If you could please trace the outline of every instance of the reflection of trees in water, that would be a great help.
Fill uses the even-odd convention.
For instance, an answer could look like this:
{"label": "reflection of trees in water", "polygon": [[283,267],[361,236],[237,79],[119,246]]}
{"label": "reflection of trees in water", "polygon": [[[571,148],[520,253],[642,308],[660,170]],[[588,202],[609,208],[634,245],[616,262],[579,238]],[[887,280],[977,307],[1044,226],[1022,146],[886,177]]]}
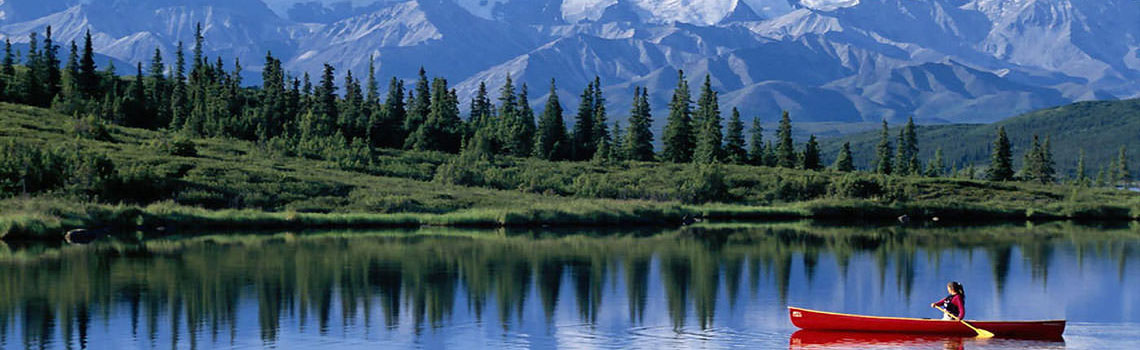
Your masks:
{"label": "reflection of trees in water", "polygon": [[996,290],[999,295],[1003,294],[1005,285],[1008,278],[1012,255],[1012,247],[1009,245],[1004,245],[987,248],[988,255],[990,259],[993,275],[994,283]]}
{"label": "reflection of trees in water", "polygon": [[625,263],[625,280],[626,290],[629,308],[629,317],[631,321],[639,324],[644,321],[644,315],[647,302],[649,285],[650,259],[647,257],[627,256]]}
{"label": "reflection of trees in water", "polygon": [[795,259],[801,259],[807,279],[812,280],[827,256],[833,257],[838,272],[845,277],[853,256],[868,255],[881,278],[893,276],[901,293],[909,297],[915,281],[919,253],[936,257],[947,250],[986,251],[998,293],[1004,293],[1015,248],[1026,262],[1034,279],[1044,284],[1058,249],[1073,249],[1079,260],[1090,254],[1114,262],[1122,280],[1128,259],[1135,253],[1135,240],[1086,239],[1096,235],[1061,226],[1067,235],[1057,236],[1073,248],[1059,248],[1053,239],[1027,234],[1025,229],[987,230],[985,235],[963,234],[963,230],[887,228],[872,230],[786,224],[760,226],[708,225],[654,234],[488,234],[482,231],[449,231],[411,235],[405,233],[254,236],[152,242],[141,245],[112,244],[48,249],[19,264],[0,262],[0,329],[0,341],[7,345],[13,335],[27,349],[55,341],[85,343],[92,321],[127,311],[131,333],[153,343],[167,338],[173,346],[186,341],[195,346],[207,336],[215,342],[221,333],[234,337],[240,304],[254,302],[262,340],[269,344],[280,338],[282,321],[292,320],[302,330],[332,333],[337,325],[363,324],[369,330],[375,316],[389,329],[400,327],[404,318],[416,332],[446,324],[461,293],[470,311],[481,320],[485,312],[495,312],[504,329],[526,322],[525,301],[534,290],[548,325],[553,322],[560,297],[573,297],[577,315],[583,323],[597,323],[605,284],[624,281],[630,321],[643,322],[651,288],[663,288],[668,316],[676,329],[683,329],[690,314],[700,328],[714,327],[722,282],[731,308],[743,290],[755,294],[769,288],[786,304]]}

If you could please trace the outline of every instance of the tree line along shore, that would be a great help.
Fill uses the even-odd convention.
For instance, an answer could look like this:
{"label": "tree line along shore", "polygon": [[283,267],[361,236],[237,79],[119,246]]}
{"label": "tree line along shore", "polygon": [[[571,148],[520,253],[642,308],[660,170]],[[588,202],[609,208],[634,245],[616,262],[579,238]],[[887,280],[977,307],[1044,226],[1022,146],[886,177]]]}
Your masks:
{"label": "tree line along shore", "polygon": [[991,164],[983,168],[948,166],[938,150],[931,159],[921,159],[913,119],[892,136],[885,120],[872,168],[857,169],[848,143],[831,163],[824,160],[815,136],[798,145],[792,138],[792,118],[784,112],[774,140],[766,140],[758,120],[747,131],[735,107],[724,124],[717,95],[707,75],[694,102],[683,71],[669,107],[658,151],[646,89],[636,86],[626,125],[610,121],[600,80],[585,87],[569,129],[553,80],[541,112],[532,111],[526,83],[516,87],[509,77],[494,101],[483,84],[470,103],[470,114],[462,119],[456,91],[442,78],[429,78],[422,68],[412,87],[393,77],[383,99],[373,69],[361,80],[348,71],[339,87],[334,80],[335,69],[327,65],[314,86],[307,74],[297,77],[282,70],[280,61],[267,53],[260,87],[242,86],[240,61],[227,69],[221,58],[212,61],[202,53],[203,36],[196,33],[188,70],[181,43],[173,65],[166,66],[158,49],[145,74],[140,62],[133,75],[119,76],[114,65],[97,68],[89,36],[81,48],[74,42],[63,61],[47,27],[42,40],[34,33],[21,63],[7,42],[0,73],[0,145],[0,221],[0,236],[8,238],[58,238],[60,231],[75,227],[164,228],[170,226],[208,228],[267,228],[444,225],[499,226],[522,225],[603,225],[625,223],[673,225],[697,218],[892,218],[903,214],[924,218],[986,217],[996,219],[1136,219],[1140,202],[1124,190],[1132,182],[1125,147],[1107,172],[1094,177],[1083,171],[1065,179],[1056,174],[1049,137],[1035,138],[1017,170],[1004,128],[994,136]]}

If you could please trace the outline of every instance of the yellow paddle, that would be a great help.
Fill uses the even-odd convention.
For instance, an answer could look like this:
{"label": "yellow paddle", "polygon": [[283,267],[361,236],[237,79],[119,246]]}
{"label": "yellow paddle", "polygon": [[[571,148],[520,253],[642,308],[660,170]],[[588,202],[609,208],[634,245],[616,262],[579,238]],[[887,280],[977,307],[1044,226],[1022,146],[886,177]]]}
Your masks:
{"label": "yellow paddle", "polygon": [[969,328],[973,330],[977,333],[977,338],[991,338],[995,336],[993,333],[986,330],[977,328],[964,320],[962,320],[951,314],[943,308],[938,306],[933,307],[941,311],[947,315],[951,318],[958,321]]}

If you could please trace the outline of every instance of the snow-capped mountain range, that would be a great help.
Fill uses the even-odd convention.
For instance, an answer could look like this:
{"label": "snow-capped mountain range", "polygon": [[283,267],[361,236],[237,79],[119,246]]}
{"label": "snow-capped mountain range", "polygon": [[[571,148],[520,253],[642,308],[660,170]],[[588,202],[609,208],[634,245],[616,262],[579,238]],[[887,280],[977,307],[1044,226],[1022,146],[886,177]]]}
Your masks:
{"label": "snow-capped mountain range", "polygon": [[98,53],[127,62],[148,62],[155,47],[161,48],[170,62],[178,40],[191,43],[195,22],[205,25],[207,54],[240,59],[253,82],[268,50],[283,60],[290,71],[316,73],[325,61],[360,76],[374,56],[380,77],[412,78],[421,65],[432,75],[447,77],[466,100],[482,81],[495,90],[508,75],[529,84],[534,104],[543,101],[550,78],[556,78],[566,107],[573,108],[576,96],[596,74],[603,80],[611,110],[619,120],[627,109],[634,86],[648,86],[659,125],[679,69],[684,69],[695,87],[707,73],[721,94],[723,108],[739,107],[745,116],[775,120],[781,110],[789,110],[797,121],[834,122],[897,121],[912,115],[922,122],[989,122],[1034,109],[1080,100],[1124,98],[1140,96],[1140,1],[1130,0],[386,0],[0,0],[0,36],[25,43],[29,33],[53,25],[57,41],[81,40],[84,31],[91,29]]}

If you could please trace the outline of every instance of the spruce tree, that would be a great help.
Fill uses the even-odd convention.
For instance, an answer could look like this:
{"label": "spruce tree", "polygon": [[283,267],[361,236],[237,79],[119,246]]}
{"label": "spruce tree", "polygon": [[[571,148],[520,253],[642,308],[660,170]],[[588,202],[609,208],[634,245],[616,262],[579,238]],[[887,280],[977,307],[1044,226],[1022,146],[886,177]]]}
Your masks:
{"label": "spruce tree", "polygon": [[90,30],[88,30],[85,35],[83,53],[80,59],[78,83],[81,91],[86,98],[92,99],[102,96],[98,93],[99,89],[99,79],[95,61]]}
{"label": "spruce tree", "polygon": [[667,162],[682,163],[692,162],[694,142],[690,91],[683,71],[678,70],[678,84],[673,93],[672,99],[669,106],[670,112],[663,134],[663,143],[662,160]]}
{"label": "spruce tree", "polygon": [[1076,183],[1080,186],[1088,186],[1088,178],[1085,159],[1086,155],[1085,151],[1082,147],[1079,151],[1076,169],[1075,179]]}
{"label": "spruce tree", "polygon": [[844,172],[850,172],[855,170],[852,154],[850,147],[850,142],[845,142],[841,149],[839,154],[834,164],[834,168],[839,171]]}
{"label": "spruce tree", "polygon": [[727,130],[725,146],[726,162],[733,164],[746,164],[748,159],[743,132],[744,127],[738,109],[734,107],[732,110],[729,122],[727,125]]}
{"label": "spruce tree", "polygon": [[990,181],[1007,181],[1012,179],[1014,174],[1012,167],[1012,155],[1010,142],[1007,136],[1003,125],[998,130],[993,146],[993,150],[991,156],[991,161],[987,176]]}
{"label": "spruce tree", "polygon": [[513,80],[508,73],[505,83],[499,90],[498,123],[494,126],[496,143],[500,145],[500,153],[511,155],[521,156],[519,150],[522,146],[518,134],[521,130],[521,121],[518,117],[518,98],[513,84]]}
{"label": "spruce tree", "polygon": [[753,119],[750,131],[749,156],[749,164],[754,165],[764,165],[764,154],[763,131],[760,118],[758,117],[753,118]]}
{"label": "spruce tree", "polygon": [[373,123],[374,130],[372,135],[373,143],[378,147],[397,149],[404,146],[408,131],[405,127],[405,119],[407,113],[404,98],[404,82],[394,77],[389,80],[389,85],[386,97],[380,111],[376,117],[377,121]]}
{"label": "spruce tree", "polygon": [[577,161],[588,160],[592,158],[596,147],[596,139],[593,134],[594,129],[595,109],[594,97],[596,96],[594,83],[590,82],[580,96],[580,101],[572,135],[573,141],[571,148],[572,155],[571,159]]}
{"label": "spruce tree", "polygon": [[14,94],[16,82],[15,69],[15,59],[10,39],[5,37],[5,47],[4,56],[0,70],[0,97],[0,101],[10,101],[14,100],[13,94]]}
{"label": "spruce tree", "polygon": [[567,143],[568,142],[562,114],[563,110],[558,98],[555,82],[552,78],[551,82],[550,93],[543,112],[538,124],[535,140],[534,153],[535,157],[546,160],[564,160],[568,158]]}
{"label": "spruce tree", "polygon": [[894,163],[895,167],[894,172],[899,175],[921,175],[922,169],[918,159],[918,151],[917,136],[912,116],[903,128],[899,130],[897,145],[896,159]]}
{"label": "spruce tree", "polygon": [[801,158],[802,159],[801,168],[807,170],[818,170],[822,169],[821,158],[819,146],[815,136],[811,135],[808,141],[805,145],[805,148]]}
{"label": "spruce tree", "polygon": [[[475,97],[473,97],[470,103],[470,115],[469,122],[471,125],[470,133],[474,133],[476,129],[486,128],[491,129],[487,131],[488,141],[493,140],[494,130],[498,125],[492,120],[493,110],[494,106],[490,100],[485,82],[480,82]],[[489,142],[493,145],[495,142]],[[497,149],[492,145],[493,149]]]}
{"label": "spruce tree", "polygon": [[51,100],[59,93],[61,86],[61,80],[62,76],[60,68],[61,62],[58,55],[59,47],[53,39],[52,26],[46,26],[43,57],[44,75],[43,79],[45,84],[43,91],[44,95],[40,102],[42,106],[46,106],[50,104]]}
{"label": "spruce tree", "polygon": [[929,163],[924,176],[931,177],[940,177],[944,175],[945,164],[943,151],[941,147],[936,149],[933,159]]}
{"label": "spruce tree", "polygon": [[[610,134],[609,129],[609,125],[607,113],[605,105],[606,101],[600,81],[600,77],[595,76],[594,83],[594,95],[592,100],[594,104],[593,108],[594,114],[594,118],[592,122],[593,128],[591,135],[593,138],[592,143],[599,146],[603,140],[611,140],[610,151],[613,151],[613,139]],[[611,155],[605,155],[608,157]]]}
{"label": "spruce tree", "polygon": [[[177,130],[182,128],[184,124],[184,120],[187,115],[187,98],[185,68],[185,60],[183,44],[180,40],[176,49],[175,56],[176,60],[173,69],[172,86],[170,101],[170,128]],[[83,63],[81,63],[81,76],[84,74],[82,69]],[[85,48],[85,58],[87,53]]]}
{"label": "spruce tree", "polygon": [[[75,42],[71,40],[69,55],[61,77],[61,88],[60,93],[52,100],[52,108],[64,114],[74,114],[78,112],[86,110],[84,101],[78,89],[77,81],[78,77],[78,50]],[[4,79],[0,79],[0,96],[3,96],[4,86]]]}
{"label": "spruce tree", "polygon": [[531,156],[533,152],[534,141],[537,130],[535,119],[535,115],[530,103],[527,84],[523,83],[520,88],[519,93],[519,100],[516,115],[519,121],[520,129],[515,132],[514,136],[517,140],[518,147],[515,151],[515,155],[520,157]]}
{"label": "spruce tree", "polygon": [[44,64],[42,60],[42,55],[38,48],[39,42],[37,32],[31,32],[29,35],[29,47],[24,64],[28,68],[26,73],[20,75],[21,78],[19,86],[18,98],[22,103],[39,106],[43,93],[43,83],[41,78],[44,76]]}
{"label": "spruce tree", "polygon": [[135,77],[128,86],[128,93],[124,97],[123,104],[125,121],[123,124],[129,126],[142,128],[149,127],[150,121],[146,120],[149,114],[146,109],[147,104],[145,95],[144,78],[141,63],[138,63]]}
{"label": "spruce tree", "polygon": [[890,142],[889,130],[887,121],[884,119],[882,122],[882,128],[880,134],[880,140],[877,147],[875,169],[877,173],[887,175],[892,174],[893,170],[892,162],[893,152]]}
{"label": "spruce tree", "polygon": [[1121,146],[1118,152],[1116,177],[1114,180],[1123,185],[1127,189],[1131,183],[1131,174],[1125,146]]}
{"label": "spruce tree", "polygon": [[694,114],[694,124],[698,129],[697,138],[693,158],[693,162],[706,164],[719,162],[723,156],[723,139],[721,119],[717,92],[711,88],[711,76],[707,74],[698,100],[697,109]]}
{"label": "spruce tree", "polygon": [[1039,182],[1043,184],[1053,183],[1053,170],[1051,162],[1050,150],[1048,151],[1046,146],[1041,143],[1038,135],[1034,135],[1030,149],[1025,154],[1023,158],[1023,177],[1027,180]]}
{"label": "spruce tree", "polygon": [[368,74],[365,86],[366,95],[365,98],[366,102],[371,106],[375,106],[380,104],[379,88],[377,78],[376,80],[375,74],[374,57],[370,55],[369,58]]}
{"label": "spruce tree", "polygon": [[407,113],[404,122],[404,128],[407,132],[408,136],[405,141],[405,148],[412,149],[413,145],[412,135],[416,133],[419,128],[422,127],[427,118],[430,108],[432,95],[430,82],[428,81],[425,68],[421,67],[418,73],[418,79],[413,91],[408,91]]}
{"label": "spruce tree", "polygon": [[621,126],[620,121],[615,121],[609,134],[609,136],[612,140],[609,153],[610,161],[624,161],[629,159],[628,147],[626,147],[626,131]]}
{"label": "spruce tree", "polygon": [[1055,164],[1051,148],[1051,137],[1047,135],[1042,146],[1041,152],[1042,166],[1042,174],[1043,172],[1042,181],[1044,183],[1052,183],[1056,181],[1056,173]]}
{"label": "spruce tree", "polygon": [[772,141],[768,141],[766,146],[764,148],[764,166],[774,167],[779,166],[779,160],[777,155],[776,148]]}
{"label": "spruce tree", "polygon": [[[338,98],[336,92],[338,88],[335,84],[334,68],[330,65],[326,63],[323,69],[321,79],[315,91],[316,99],[316,103],[314,112],[321,121],[320,122],[329,130],[333,130],[332,125],[335,121],[339,120],[338,115],[339,112],[336,103]],[[327,137],[332,135],[323,135]]]}
{"label": "spruce tree", "polygon": [[798,164],[798,158],[794,149],[794,145],[792,137],[792,128],[789,113],[785,110],[782,114],[777,133],[777,140],[778,142],[776,150],[777,165],[786,168],[795,168]]}
{"label": "spruce tree", "polygon": [[650,108],[648,101],[647,89],[639,87],[635,88],[634,101],[631,110],[630,124],[627,133],[627,140],[625,143],[627,157],[631,160],[640,161],[654,161],[653,135],[650,129],[652,124],[652,120]]}
{"label": "spruce tree", "polygon": [[446,80],[442,78],[434,78],[431,89],[431,102],[427,119],[421,127],[412,136],[414,150],[434,150],[452,153],[459,153],[462,143],[463,126],[459,114],[459,103],[455,92],[450,90]]}

